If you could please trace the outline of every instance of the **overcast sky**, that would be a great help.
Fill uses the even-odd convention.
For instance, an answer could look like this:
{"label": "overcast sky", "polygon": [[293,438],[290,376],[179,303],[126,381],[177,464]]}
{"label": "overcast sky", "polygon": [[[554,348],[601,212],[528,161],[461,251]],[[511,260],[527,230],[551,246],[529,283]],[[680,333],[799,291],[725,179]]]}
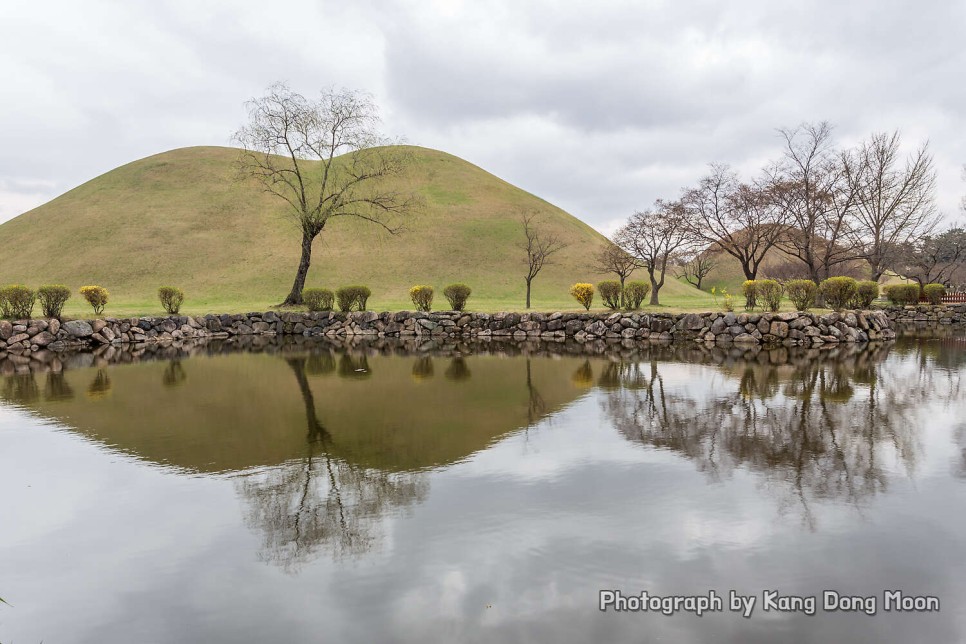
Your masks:
{"label": "overcast sky", "polygon": [[902,2],[896,0],[787,2],[780,0],[575,2],[437,0],[376,2],[194,0],[6,2],[0,3],[0,221],[6,220],[118,165],[168,149],[196,145],[228,145],[231,134],[245,121],[244,101],[280,79],[307,96],[330,84],[371,91],[381,107],[386,133],[457,155],[560,206],[606,233],[630,214],[694,181],[710,161],[728,162],[749,174],[781,151],[774,129],[808,120],[831,120],[843,146],[877,130],[900,129],[909,146],[928,138],[939,170],[939,205],[952,218],[961,218],[960,201],[966,189],[961,169],[966,158],[966,0]]}

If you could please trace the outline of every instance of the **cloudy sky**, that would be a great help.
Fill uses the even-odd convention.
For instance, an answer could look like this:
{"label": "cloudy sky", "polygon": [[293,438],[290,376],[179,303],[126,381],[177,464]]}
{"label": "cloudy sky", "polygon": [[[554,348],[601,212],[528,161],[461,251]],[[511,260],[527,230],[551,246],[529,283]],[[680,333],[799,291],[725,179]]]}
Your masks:
{"label": "cloudy sky", "polygon": [[586,2],[431,0],[398,2],[301,0],[271,3],[227,0],[88,1],[49,0],[43,3],[4,2],[0,7],[0,219],[4,221],[118,165],[168,149],[194,145],[225,145],[245,119],[244,101],[280,79],[306,95],[331,84],[370,91],[381,106],[386,133],[456,154],[550,201],[606,232],[633,212],[695,180],[709,161],[728,162],[749,174],[781,150],[774,129],[808,120],[830,120],[843,146],[878,130],[900,129],[909,146],[929,138],[939,174],[939,204],[950,218],[960,218],[966,143],[966,0],[794,2],[767,0],[673,2],[641,0]]}

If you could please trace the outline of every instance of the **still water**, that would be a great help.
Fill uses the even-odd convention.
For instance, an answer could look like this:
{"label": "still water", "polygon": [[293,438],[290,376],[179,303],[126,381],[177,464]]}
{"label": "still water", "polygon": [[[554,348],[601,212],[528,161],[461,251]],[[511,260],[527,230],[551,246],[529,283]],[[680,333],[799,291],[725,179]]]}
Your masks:
{"label": "still water", "polygon": [[[0,598],[0,643],[291,642],[722,642],[966,641],[966,395],[966,337],[949,335],[940,339],[907,337],[889,345],[860,349],[743,352],[682,347],[459,346],[343,345],[292,342],[238,348],[218,343],[141,355],[113,352],[31,364],[26,361],[0,363]],[[600,611],[597,604],[602,588],[637,596],[720,595],[724,609],[703,614]],[[876,614],[822,610],[823,590],[877,599]],[[939,598],[939,612],[885,612],[883,592]],[[764,591],[817,600],[817,611],[764,609]],[[749,618],[729,609],[731,591],[757,599]]]}

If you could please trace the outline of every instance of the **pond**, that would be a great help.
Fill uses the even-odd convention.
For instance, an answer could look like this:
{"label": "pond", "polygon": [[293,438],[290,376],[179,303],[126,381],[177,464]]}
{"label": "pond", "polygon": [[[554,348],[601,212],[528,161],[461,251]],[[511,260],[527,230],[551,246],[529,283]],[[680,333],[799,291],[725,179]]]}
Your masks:
{"label": "pond", "polygon": [[[0,642],[380,642],[801,641],[952,642],[966,640],[966,391],[966,336],[922,332],[885,345],[803,350],[720,349],[673,345],[359,344],[260,340],[248,346],[214,342],[188,347],[0,362],[0,598]],[[724,607],[695,616],[693,603],[651,604],[647,611],[599,609],[603,589],[631,597],[719,596]],[[748,617],[730,607],[730,591],[756,599]],[[937,600],[907,611],[888,591]],[[825,609],[826,590],[862,600]]]}

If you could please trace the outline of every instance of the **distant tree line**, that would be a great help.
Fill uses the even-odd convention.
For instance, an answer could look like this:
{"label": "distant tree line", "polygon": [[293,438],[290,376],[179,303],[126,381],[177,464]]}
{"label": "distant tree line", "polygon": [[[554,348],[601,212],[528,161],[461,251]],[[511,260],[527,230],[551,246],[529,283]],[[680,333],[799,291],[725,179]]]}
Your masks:
{"label": "distant tree line", "polygon": [[[755,177],[746,180],[725,164],[710,164],[708,173],[672,200],[658,199],[651,208],[634,213],[612,238],[612,244],[597,256],[598,270],[617,274],[623,281],[628,266],[646,269],[651,285],[651,304],[659,304],[659,294],[669,267],[698,288],[722,254],[735,258],[747,280],[757,280],[761,274],[778,280],[807,279],[817,284],[832,276],[866,273],[876,281],[889,271],[923,284],[937,282],[959,290],[966,284],[966,230],[959,226],[941,227],[941,216],[935,204],[936,174],[927,142],[904,155],[900,133],[874,133],[850,149],[837,147],[827,121],[779,129],[783,149],[779,158],[767,163]],[[782,251],[785,262],[763,264],[772,250]]]}

